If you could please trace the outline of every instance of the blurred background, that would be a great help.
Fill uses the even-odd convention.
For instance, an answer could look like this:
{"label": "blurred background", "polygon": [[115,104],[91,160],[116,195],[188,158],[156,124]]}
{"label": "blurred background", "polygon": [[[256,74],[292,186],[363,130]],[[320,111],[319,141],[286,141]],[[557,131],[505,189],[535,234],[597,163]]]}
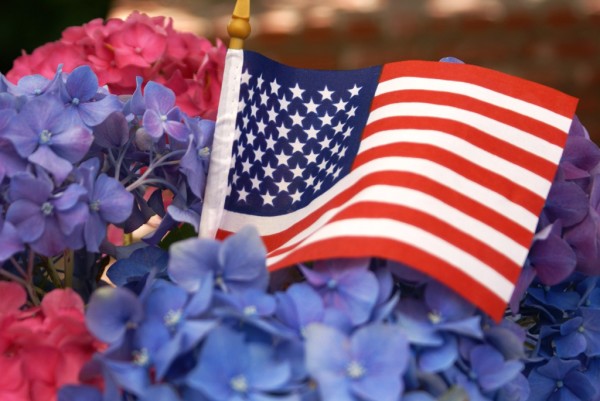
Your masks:
{"label": "blurred background", "polygon": [[[343,69],[364,67],[387,62],[410,59],[436,60],[445,56],[454,56],[468,63],[484,66],[545,84],[580,98],[578,115],[596,142],[600,144],[600,0],[267,0],[252,0],[252,35],[246,46],[281,62],[299,67]],[[85,2],[78,0],[23,0],[5,2],[0,17],[0,71],[5,73],[12,67],[12,61],[23,51],[30,52],[40,44],[58,39],[62,30],[71,25],[80,25],[96,17],[125,17],[134,9],[153,15],[171,16],[177,29],[191,31],[213,39],[226,39],[226,26],[235,0],[96,0]]]}

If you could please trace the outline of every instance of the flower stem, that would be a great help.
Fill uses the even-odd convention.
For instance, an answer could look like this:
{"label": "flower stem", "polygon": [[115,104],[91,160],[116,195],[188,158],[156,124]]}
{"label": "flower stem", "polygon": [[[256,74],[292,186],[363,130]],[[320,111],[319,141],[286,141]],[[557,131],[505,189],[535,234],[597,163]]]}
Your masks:
{"label": "flower stem", "polygon": [[10,258],[11,262],[19,274],[21,274],[22,277],[26,279],[27,278],[27,274],[20,264],[17,261],[14,257],[12,257]]}
{"label": "flower stem", "polygon": [[178,150],[166,154],[155,160],[150,163],[147,169],[138,179],[128,186],[127,185],[126,190],[130,192],[134,190],[140,186],[150,181],[146,179],[152,172],[155,168],[159,167],[165,163],[168,159],[174,156],[178,156],[181,154],[185,153],[185,150]]}
{"label": "flower stem", "polygon": [[68,249],[63,252],[63,256],[64,270],[65,271],[64,278],[64,287],[72,288],[73,284],[74,260],[74,253],[72,249]]}
{"label": "flower stem", "polygon": [[61,282],[60,276],[59,276],[57,271],[56,270],[54,263],[51,258],[47,258],[46,268],[53,283],[57,288],[62,288],[63,286]]}

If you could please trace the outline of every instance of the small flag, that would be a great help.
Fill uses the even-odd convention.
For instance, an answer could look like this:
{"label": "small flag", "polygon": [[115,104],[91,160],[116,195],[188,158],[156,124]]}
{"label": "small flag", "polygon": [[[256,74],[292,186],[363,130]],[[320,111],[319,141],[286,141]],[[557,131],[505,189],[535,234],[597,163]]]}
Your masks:
{"label": "small flag", "polygon": [[267,266],[272,270],[311,260],[345,257],[379,257],[399,261],[436,278],[498,320],[503,315],[527,255],[541,211],[556,172],[577,102],[574,98],[535,83],[472,65],[417,61],[398,62],[359,70],[331,71],[298,69],[285,66],[252,52],[229,49],[201,226],[201,235],[223,238],[247,225],[256,226],[268,250]]}

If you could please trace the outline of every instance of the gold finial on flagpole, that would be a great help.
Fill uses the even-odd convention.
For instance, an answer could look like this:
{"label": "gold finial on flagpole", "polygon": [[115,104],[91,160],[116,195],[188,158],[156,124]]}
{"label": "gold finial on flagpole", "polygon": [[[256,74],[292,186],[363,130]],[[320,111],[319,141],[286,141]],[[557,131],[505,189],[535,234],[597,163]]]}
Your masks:
{"label": "gold finial on flagpole", "polygon": [[251,31],[251,27],[249,22],[250,14],[250,0],[237,0],[232,16],[227,28],[230,38],[229,49],[243,49],[244,41],[249,35]]}

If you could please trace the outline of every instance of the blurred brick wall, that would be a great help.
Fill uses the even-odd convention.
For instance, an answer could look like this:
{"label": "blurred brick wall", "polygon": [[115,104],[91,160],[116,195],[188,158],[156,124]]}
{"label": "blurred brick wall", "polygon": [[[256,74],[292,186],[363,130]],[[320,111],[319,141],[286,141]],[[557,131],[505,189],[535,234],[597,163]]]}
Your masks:
{"label": "blurred brick wall", "polygon": [[559,89],[580,99],[578,115],[596,142],[600,144],[600,13],[583,12],[569,6],[556,6],[544,8],[525,8],[509,10],[494,18],[484,14],[470,13],[445,17],[434,17],[408,12],[402,9],[373,13],[341,13],[326,25],[311,25],[308,19],[293,34],[270,32],[264,26],[248,40],[246,48],[258,51],[283,63],[299,67],[334,69],[358,68],[386,62],[411,59],[437,60],[450,55],[469,63],[498,70],[538,82]]}

